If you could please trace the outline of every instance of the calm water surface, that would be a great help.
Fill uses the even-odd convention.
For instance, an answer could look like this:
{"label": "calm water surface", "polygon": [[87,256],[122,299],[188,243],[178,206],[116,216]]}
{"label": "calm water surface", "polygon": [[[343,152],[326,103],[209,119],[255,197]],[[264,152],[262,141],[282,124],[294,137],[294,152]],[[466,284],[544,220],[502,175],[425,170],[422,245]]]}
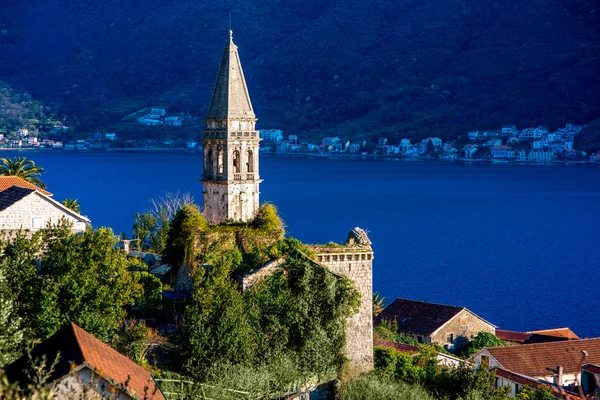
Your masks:
{"label": "calm water surface", "polygon": [[[600,336],[600,168],[587,166],[539,166],[471,165],[409,161],[271,157],[261,156],[261,200],[275,203],[287,225],[287,233],[309,243],[344,241],[348,231],[356,225],[367,229],[375,249],[374,288],[389,299],[401,297],[463,306],[504,329],[528,330],[568,326],[581,336]],[[50,152],[19,152],[47,169],[43,179],[58,201],[70,196],[80,200],[83,212],[95,226],[110,226],[117,232],[131,232],[132,215],[149,207],[149,200],[169,192],[191,192],[198,202],[202,202],[202,188],[198,181],[202,169],[200,155],[190,153]],[[0,156],[14,156],[18,153],[3,151]]]}

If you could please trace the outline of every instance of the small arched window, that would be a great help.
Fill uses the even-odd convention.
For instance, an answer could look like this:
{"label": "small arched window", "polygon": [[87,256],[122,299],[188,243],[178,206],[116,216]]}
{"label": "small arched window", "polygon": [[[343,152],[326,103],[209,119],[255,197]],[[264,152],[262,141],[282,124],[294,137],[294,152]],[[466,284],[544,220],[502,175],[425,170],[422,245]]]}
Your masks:
{"label": "small arched window", "polygon": [[233,167],[234,173],[240,173],[240,163],[241,165],[240,159],[240,155],[239,151],[235,150],[233,153]]}
{"label": "small arched window", "polygon": [[206,158],[205,167],[205,171],[207,175],[212,175],[214,171],[214,156],[212,148],[208,149]]}
{"label": "small arched window", "polygon": [[219,149],[218,152],[218,174],[222,175],[224,172],[224,153],[223,149]]}
{"label": "small arched window", "polygon": [[254,161],[253,154],[252,150],[248,150],[247,155],[247,172],[250,173],[254,172]]}

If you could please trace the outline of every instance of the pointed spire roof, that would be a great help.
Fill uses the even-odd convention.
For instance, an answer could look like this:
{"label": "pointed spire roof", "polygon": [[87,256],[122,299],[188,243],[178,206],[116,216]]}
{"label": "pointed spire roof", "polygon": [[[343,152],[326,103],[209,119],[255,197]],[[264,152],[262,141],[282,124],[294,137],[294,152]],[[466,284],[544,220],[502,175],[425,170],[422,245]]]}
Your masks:
{"label": "pointed spire roof", "polygon": [[206,119],[256,119],[250,99],[236,45],[233,42],[232,35],[232,31],[229,31],[229,39],[225,47],[223,56]]}

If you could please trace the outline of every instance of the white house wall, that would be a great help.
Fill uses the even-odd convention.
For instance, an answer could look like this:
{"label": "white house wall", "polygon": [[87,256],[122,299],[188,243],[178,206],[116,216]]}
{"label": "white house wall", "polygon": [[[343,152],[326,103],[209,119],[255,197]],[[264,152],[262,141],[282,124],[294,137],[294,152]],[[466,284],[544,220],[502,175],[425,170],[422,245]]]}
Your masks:
{"label": "white house wall", "polygon": [[49,222],[56,225],[63,217],[73,224],[72,230],[78,232],[86,230],[86,222],[76,218],[36,192],[33,192],[0,212],[0,230],[18,230],[20,229],[34,231],[39,230],[33,228],[33,218],[42,218],[41,223],[42,229]]}

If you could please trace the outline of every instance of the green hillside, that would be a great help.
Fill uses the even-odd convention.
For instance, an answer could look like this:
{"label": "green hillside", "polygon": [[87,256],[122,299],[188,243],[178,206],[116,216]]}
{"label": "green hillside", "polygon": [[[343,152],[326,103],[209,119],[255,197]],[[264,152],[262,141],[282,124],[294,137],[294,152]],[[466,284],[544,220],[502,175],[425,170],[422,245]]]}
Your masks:
{"label": "green hillside", "polygon": [[274,0],[228,0],[220,2],[177,0],[52,1],[44,0],[4,0],[0,6],[0,79],[46,102],[55,104],[57,114],[65,114],[80,132],[112,127],[128,114],[151,104],[168,104],[172,110],[203,116],[209,101],[228,28],[228,13],[232,11],[234,39],[238,46],[261,128],[275,127],[309,138],[334,133],[357,137],[387,135],[394,141],[413,130],[418,137],[433,133],[447,139],[467,130],[495,128],[508,123],[521,127],[542,124],[554,128],[567,122],[588,123],[600,117],[600,5],[594,0],[534,0],[527,2],[503,0],[369,1],[347,0],[308,0],[301,2]]}

